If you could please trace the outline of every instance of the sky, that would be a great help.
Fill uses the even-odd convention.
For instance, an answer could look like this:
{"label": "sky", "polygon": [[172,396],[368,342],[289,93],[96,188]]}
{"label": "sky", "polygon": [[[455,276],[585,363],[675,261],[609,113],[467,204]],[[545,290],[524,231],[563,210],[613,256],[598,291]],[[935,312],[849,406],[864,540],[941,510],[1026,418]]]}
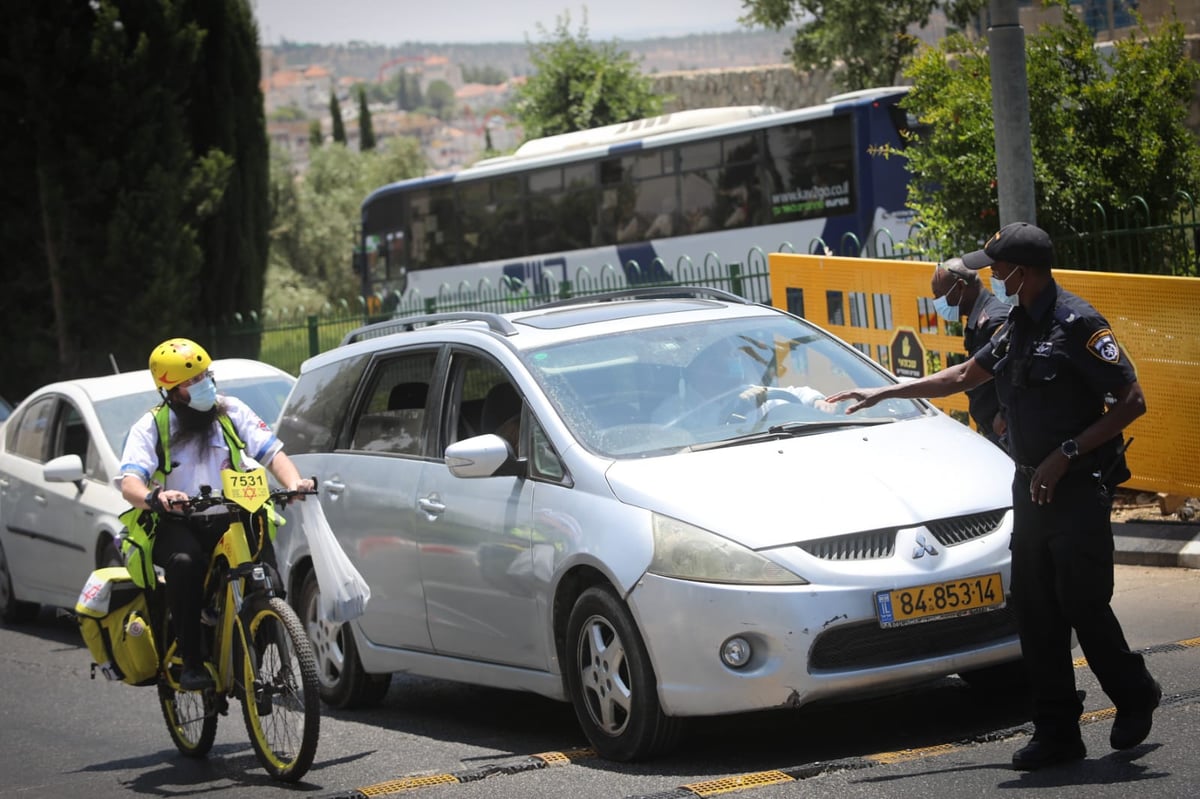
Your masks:
{"label": "sky", "polygon": [[358,0],[252,0],[262,43],[274,46],[284,38],[292,42],[334,44],[357,40],[378,44],[511,42],[542,41],[538,23],[551,33],[559,16],[569,12],[571,34],[577,34],[586,8],[588,38],[593,41],[626,40],[697,33],[749,30],[736,21],[745,13],[741,0],[605,0],[588,4],[572,0]]}

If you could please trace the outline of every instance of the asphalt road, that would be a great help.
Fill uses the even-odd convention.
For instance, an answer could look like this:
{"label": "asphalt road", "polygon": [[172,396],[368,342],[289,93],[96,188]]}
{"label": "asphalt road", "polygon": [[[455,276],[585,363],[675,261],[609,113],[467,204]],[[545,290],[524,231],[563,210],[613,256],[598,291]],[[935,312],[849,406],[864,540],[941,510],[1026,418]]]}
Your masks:
{"label": "asphalt road", "polygon": [[304,781],[293,787],[272,783],[254,759],[236,702],[220,721],[216,744],[208,759],[189,760],[178,755],[166,733],[153,690],[88,680],[89,657],[72,622],[47,611],[32,625],[0,628],[0,797],[154,797],[407,796],[431,799],[568,797],[572,799],[733,795],[755,799],[781,797],[1077,796],[1125,798],[1138,791],[1157,797],[1192,797],[1200,794],[1200,763],[1194,755],[1200,727],[1200,570],[1119,566],[1116,606],[1133,648],[1145,650],[1149,665],[1164,686],[1165,698],[1148,742],[1126,753],[1114,753],[1107,744],[1112,708],[1085,664],[1077,670],[1078,686],[1087,692],[1084,733],[1090,756],[1083,762],[1027,775],[1011,770],[1009,758],[1028,739],[1028,707],[1021,696],[985,696],[952,677],[905,694],[840,705],[696,721],[676,754],[645,764],[613,764],[591,756],[567,706],[530,695],[397,676],[382,707],[368,712],[325,712],[316,762]]}

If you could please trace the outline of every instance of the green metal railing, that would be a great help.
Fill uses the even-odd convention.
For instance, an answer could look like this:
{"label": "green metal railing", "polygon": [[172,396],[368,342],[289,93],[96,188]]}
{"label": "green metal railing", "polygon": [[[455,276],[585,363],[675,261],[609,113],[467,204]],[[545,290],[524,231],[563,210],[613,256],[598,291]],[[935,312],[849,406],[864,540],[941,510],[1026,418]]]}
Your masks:
{"label": "green metal railing", "polygon": [[[465,310],[504,312],[527,309],[552,300],[584,297],[636,285],[647,286],[698,285],[719,288],[756,301],[771,302],[767,253],[753,246],[741,262],[725,263],[713,252],[698,262],[684,255],[669,269],[659,258],[644,268],[636,262],[579,269],[566,281],[547,272],[531,283],[507,280],[495,283],[486,278],[474,283],[443,284],[434,296],[426,296],[414,290],[326,306],[315,312],[304,309],[239,315],[221,328],[210,331],[208,340],[221,356],[255,357],[297,375],[302,361],[338,345],[346,333],[366,323],[421,314]],[[1121,209],[1109,211],[1097,203],[1084,221],[1053,233],[1060,268],[1189,276],[1199,275],[1200,221],[1191,195],[1176,193],[1169,215],[1155,219],[1144,199],[1135,197]],[[907,240],[898,242],[883,228],[864,244],[851,233],[832,245],[818,238],[810,241],[805,253],[937,261],[940,248],[915,225]],[[774,252],[798,252],[792,244],[784,241]],[[669,273],[670,280],[653,279]]]}

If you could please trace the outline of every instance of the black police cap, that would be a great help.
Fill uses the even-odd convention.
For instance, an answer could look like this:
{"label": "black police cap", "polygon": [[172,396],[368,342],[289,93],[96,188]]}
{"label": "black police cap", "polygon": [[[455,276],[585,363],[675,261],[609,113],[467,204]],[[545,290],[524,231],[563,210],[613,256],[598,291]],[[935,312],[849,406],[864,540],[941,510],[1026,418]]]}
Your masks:
{"label": "black police cap", "polygon": [[1053,244],[1048,234],[1040,228],[1027,222],[1016,222],[1003,226],[987,243],[983,249],[962,255],[963,264],[972,270],[979,270],[999,261],[1010,263],[1015,265],[1049,269],[1053,263]]}

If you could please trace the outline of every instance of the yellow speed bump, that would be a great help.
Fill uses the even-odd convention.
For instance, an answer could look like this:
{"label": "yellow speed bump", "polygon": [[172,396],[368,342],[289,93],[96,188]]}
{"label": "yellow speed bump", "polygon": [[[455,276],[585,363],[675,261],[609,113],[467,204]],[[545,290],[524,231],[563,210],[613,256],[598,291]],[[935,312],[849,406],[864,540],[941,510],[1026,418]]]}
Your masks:
{"label": "yellow speed bump", "polygon": [[408,777],[367,787],[357,789],[358,793],[367,797],[388,795],[441,784],[456,783],[460,781],[454,776],[449,774],[439,774],[426,776]]}
{"label": "yellow speed bump", "polygon": [[689,791],[700,797],[712,796],[787,782],[795,782],[794,778],[778,770],[774,770],[706,781],[680,786],[684,790]]}

